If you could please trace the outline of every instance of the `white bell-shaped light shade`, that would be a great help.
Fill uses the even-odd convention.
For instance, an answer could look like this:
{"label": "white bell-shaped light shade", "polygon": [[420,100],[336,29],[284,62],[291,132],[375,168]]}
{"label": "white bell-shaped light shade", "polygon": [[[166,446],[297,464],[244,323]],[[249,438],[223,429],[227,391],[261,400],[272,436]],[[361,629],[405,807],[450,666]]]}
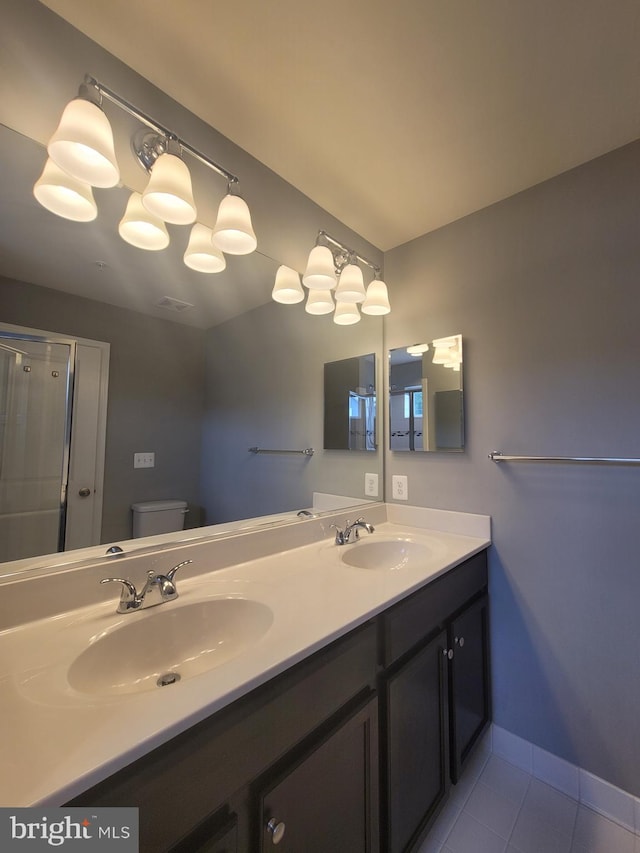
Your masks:
{"label": "white bell-shaped light shade", "polygon": [[166,152],[159,156],[152,168],[149,181],[142,195],[142,202],[144,206],[150,213],[168,223],[184,225],[194,223],[197,214],[192,191],[191,178],[188,167],[179,156]]}
{"label": "white bell-shaped light shade", "polygon": [[310,252],[305,272],[303,275],[302,280],[306,287],[312,290],[326,291],[335,288],[336,284],[335,264],[333,255],[330,249],[325,246],[315,246]]}
{"label": "white bell-shaped light shade", "polygon": [[235,195],[227,194],[222,200],[219,207],[217,219],[213,232],[213,242],[223,252],[234,255],[244,255],[253,252],[257,246],[257,240],[252,225],[249,208],[244,199]]}
{"label": "white bell-shaped light shade", "polygon": [[300,276],[296,271],[286,266],[282,265],[277,270],[274,287],[272,291],[272,297],[274,301],[284,304],[294,304],[298,303],[304,299],[304,292],[300,282]]}
{"label": "white bell-shaped light shade", "polygon": [[334,323],[341,325],[351,325],[359,322],[361,318],[357,303],[337,302],[334,317]]}
{"label": "white bell-shaped light shade", "polygon": [[54,214],[73,221],[86,222],[94,220],[97,216],[97,206],[94,199],[91,186],[84,182],[79,181],[60,168],[54,161],[48,158],[42,174],[34,186],[33,191],[35,197],[40,204]]}
{"label": "white bell-shaped light shade", "polygon": [[446,364],[451,361],[450,345],[436,345],[432,361],[435,364]]}
{"label": "white bell-shaped light shade", "polygon": [[406,352],[413,357],[420,357],[429,350],[429,345],[426,343],[408,346],[406,349]]}
{"label": "white bell-shaped light shade", "polygon": [[138,248],[151,251],[162,250],[169,245],[170,238],[164,222],[148,212],[142,204],[141,193],[133,192],[130,197],[123,217],[118,226],[119,233],[123,240]]}
{"label": "white bell-shaped light shade", "polygon": [[330,290],[323,291],[310,288],[305,306],[305,311],[313,315],[321,315],[331,313],[335,308],[332,294]]}
{"label": "white bell-shaped light shade", "polygon": [[223,254],[212,242],[212,230],[199,222],[192,226],[189,242],[183,258],[185,264],[192,269],[205,273],[218,273],[225,269],[226,261]]}
{"label": "white bell-shaped light shade", "polygon": [[383,281],[375,278],[369,285],[366,291],[366,297],[361,307],[362,312],[369,315],[384,315],[390,313],[390,306],[387,287]]}
{"label": "white bell-shaped light shade", "polygon": [[98,187],[114,187],[119,181],[119,171],[115,155],[113,136],[109,121],[100,107],[90,101],[77,97],[67,105],[63,113],[59,124],[48,144],[48,155],[64,170],[77,179]]}
{"label": "white bell-shaped light shade", "polygon": [[362,272],[359,266],[349,263],[343,268],[337,285],[335,297],[337,302],[355,303],[364,302],[366,295],[364,285]]}

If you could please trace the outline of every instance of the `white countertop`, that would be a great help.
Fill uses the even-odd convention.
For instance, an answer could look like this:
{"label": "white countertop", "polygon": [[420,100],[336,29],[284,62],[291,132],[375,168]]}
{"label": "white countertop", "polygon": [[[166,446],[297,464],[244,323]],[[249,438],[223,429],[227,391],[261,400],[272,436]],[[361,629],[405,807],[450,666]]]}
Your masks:
{"label": "white countertop", "polygon": [[[336,547],[325,523],[322,539],[299,547],[185,578],[176,577],[179,599],[132,615],[115,614],[114,598],[0,630],[0,716],[4,730],[0,784],[0,806],[59,805],[343,635],[490,544],[488,517],[466,516],[472,523],[464,525],[464,514],[425,510],[388,506],[387,518],[356,544]],[[151,619],[164,608],[179,608],[205,598],[248,598],[270,607],[274,620],[262,638],[230,660],[206,672],[167,687],[118,695],[88,695],[72,688],[66,678],[69,666],[85,648],[107,633],[132,620]],[[429,551],[423,563],[382,570],[357,568],[346,565],[340,557],[366,541],[399,536],[424,544]],[[446,530],[468,530],[473,535],[464,535]],[[175,552],[176,562],[184,557],[179,550]],[[443,530],[433,529],[434,520]]]}

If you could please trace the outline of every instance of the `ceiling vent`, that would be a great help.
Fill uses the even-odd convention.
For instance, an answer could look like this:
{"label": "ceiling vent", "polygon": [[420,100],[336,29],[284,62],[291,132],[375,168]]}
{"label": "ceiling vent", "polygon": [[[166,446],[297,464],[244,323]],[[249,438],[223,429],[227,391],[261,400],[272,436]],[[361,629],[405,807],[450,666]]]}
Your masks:
{"label": "ceiling vent", "polygon": [[157,306],[174,312],[181,313],[193,308],[193,304],[173,298],[174,297],[164,296],[154,304]]}

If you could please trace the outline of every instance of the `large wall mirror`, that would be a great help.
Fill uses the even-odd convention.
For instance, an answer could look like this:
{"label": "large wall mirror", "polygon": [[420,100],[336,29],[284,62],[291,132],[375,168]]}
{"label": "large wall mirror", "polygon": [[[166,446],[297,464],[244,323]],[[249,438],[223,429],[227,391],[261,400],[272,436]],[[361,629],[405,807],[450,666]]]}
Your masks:
{"label": "large wall mirror", "polygon": [[[331,318],[306,315],[303,304],[285,306],[274,303],[270,295],[279,261],[262,253],[228,258],[226,271],[212,276],[188,270],[182,260],[188,233],[173,225],[171,246],[161,252],[144,252],[122,242],[116,230],[130,192],[127,187],[95,192],[100,214],[93,223],[74,223],[56,217],[38,205],[31,192],[46,159],[44,146],[0,125],[0,177],[5,215],[0,226],[0,323],[46,331],[68,338],[109,343],[109,357],[103,501],[100,523],[100,544],[111,545],[131,538],[131,504],[141,501],[183,499],[189,504],[188,528],[276,516],[295,521],[297,510],[364,503],[365,472],[377,471],[382,482],[382,449],[362,454],[323,450],[324,364],[371,353],[382,364],[382,319],[369,316],[356,326],[338,327]],[[133,468],[135,453],[154,453],[154,467]],[[288,451],[279,455],[250,453],[252,447]],[[2,350],[8,365],[19,346]],[[370,384],[380,386],[374,365]],[[313,447],[313,456],[296,452]]]}
{"label": "large wall mirror", "polygon": [[462,451],[464,446],[463,353],[461,335],[457,334],[425,342],[389,350],[389,397],[390,413],[389,446],[392,451]]}

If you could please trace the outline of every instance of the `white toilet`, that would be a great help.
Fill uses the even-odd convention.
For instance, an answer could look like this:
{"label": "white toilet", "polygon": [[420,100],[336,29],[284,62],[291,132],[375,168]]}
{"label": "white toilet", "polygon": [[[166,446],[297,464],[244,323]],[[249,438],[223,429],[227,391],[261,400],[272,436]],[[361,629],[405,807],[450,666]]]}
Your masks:
{"label": "white toilet", "polygon": [[131,508],[133,513],[133,538],[138,538],[156,535],[169,532],[178,531],[184,529],[185,516],[188,511],[187,502],[182,500],[162,500],[134,503]]}

